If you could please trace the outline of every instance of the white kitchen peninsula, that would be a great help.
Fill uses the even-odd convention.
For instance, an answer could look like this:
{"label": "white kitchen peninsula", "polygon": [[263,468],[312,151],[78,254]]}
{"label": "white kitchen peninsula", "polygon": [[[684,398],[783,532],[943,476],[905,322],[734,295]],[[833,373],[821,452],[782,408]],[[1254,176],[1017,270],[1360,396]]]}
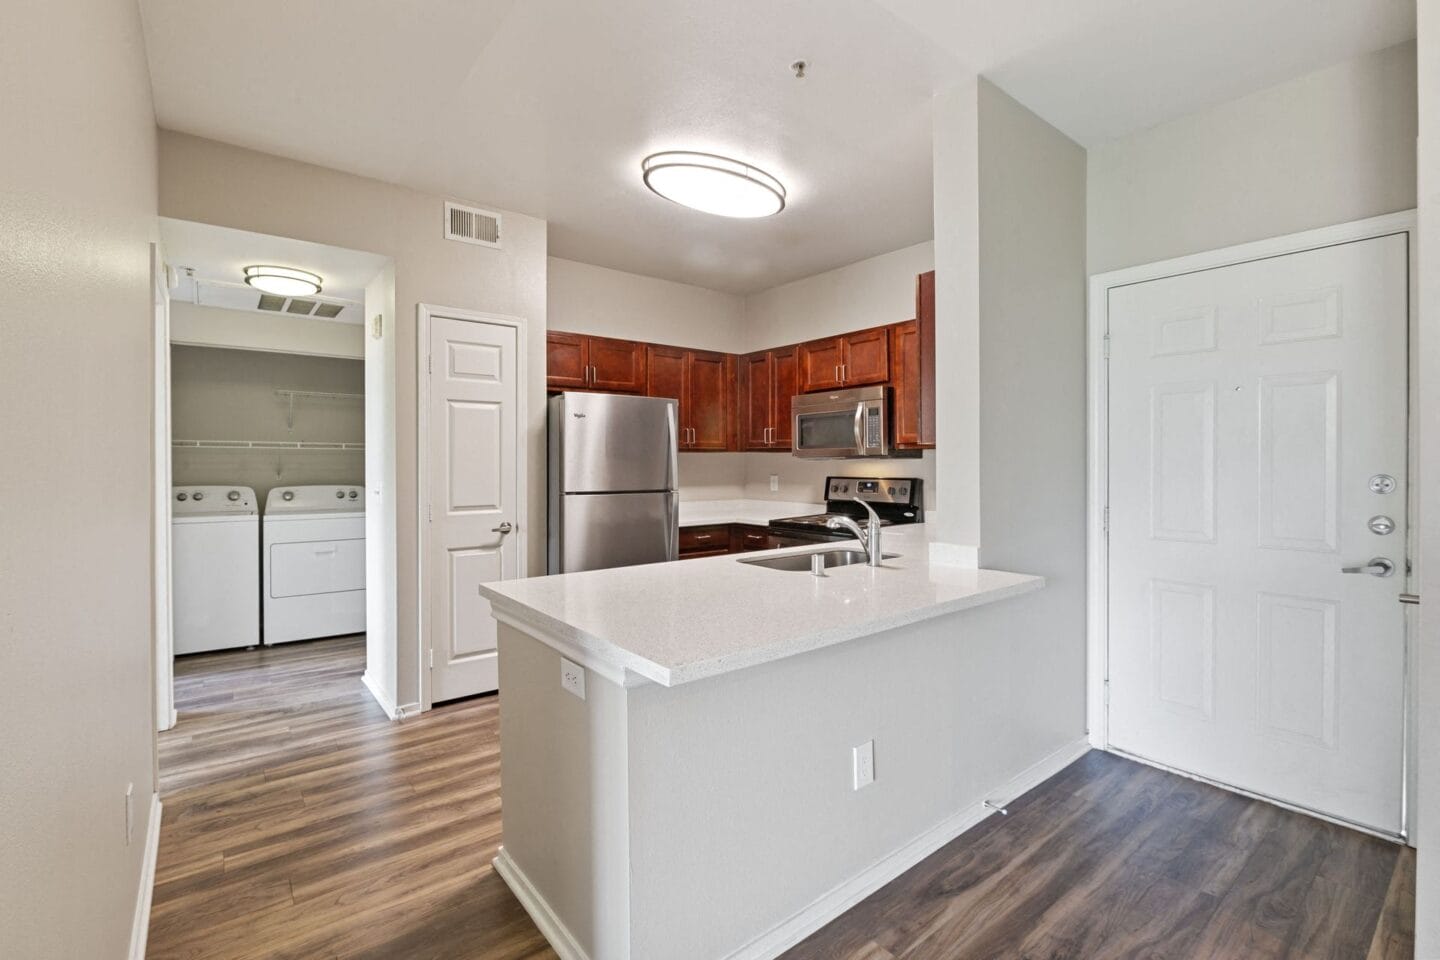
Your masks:
{"label": "white kitchen peninsula", "polygon": [[[1072,718],[1039,719],[1013,713],[1012,692],[1025,682],[1030,645],[1012,643],[1006,613],[1045,582],[1022,574],[930,564],[923,524],[886,532],[884,549],[901,555],[874,569],[862,564],[832,568],[825,577],[764,568],[726,556],[489,584],[481,588],[500,624],[501,730],[505,844],[495,864],[562,957],[711,960],[774,956],[986,815],[985,800],[1007,801],[1085,751]],[[854,748],[873,741],[874,783],[855,789]],[[562,687],[562,657],[583,668],[584,700]],[[797,547],[762,556],[807,552]]]}

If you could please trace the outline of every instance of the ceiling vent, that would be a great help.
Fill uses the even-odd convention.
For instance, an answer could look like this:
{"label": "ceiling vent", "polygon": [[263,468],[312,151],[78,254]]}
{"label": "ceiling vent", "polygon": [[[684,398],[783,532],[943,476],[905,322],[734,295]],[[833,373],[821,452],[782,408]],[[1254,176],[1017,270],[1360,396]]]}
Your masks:
{"label": "ceiling vent", "polygon": [[313,300],[298,298],[292,298],[286,308],[286,312],[294,314],[309,315],[313,312],[318,302]]}
{"label": "ceiling vent", "polygon": [[497,248],[501,246],[501,214],[477,208],[469,207],[447,201],[444,205],[445,227],[445,238],[462,242]]}
{"label": "ceiling vent", "polygon": [[315,309],[313,316],[320,318],[331,319],[336,318],[343,310],[345,306],[335,303],[325,303],[321,302]]}
{"label": "ceiling vent", "polygon": [[268,311],[279,311],[283,310],[286,298],[279,296],[268,294],[261,294],[257,304],[257,309]]}

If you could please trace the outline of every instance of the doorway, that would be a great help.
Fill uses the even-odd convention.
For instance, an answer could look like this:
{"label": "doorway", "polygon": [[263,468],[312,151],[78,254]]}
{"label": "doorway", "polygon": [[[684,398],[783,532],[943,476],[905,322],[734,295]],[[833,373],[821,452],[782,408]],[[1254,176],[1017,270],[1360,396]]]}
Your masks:
{"label": "doorway", "polygon": [[1092,372],[1091,735],[1099,746],[1378,834],[1407,835],[1408,607],[1410,501],[1408,429],[1413,217],[1402,214],[1092,278]]}
{"label": "doorway", "polygon": [[[223,671],[226,656],[328,637],[359,637],[369,667],[373,649],[393,648],[394,626],[371,615],[373,606],[394,610],[394,536],[383,536],[383,517],[371,517],[370,504],[394,502],[394,466],[374,461],[394,453],[392,444],[370,451],[372,436],[385,428],[384,410],[393,410],[395,386],[377,346],[383,318],[393,316],[393,266],[385,256],[161,217],[163,268],[157,269],[156,404],[157,595],[168,599],[156,630],[158,702],[167,703],[175,696],[176,655],[194,654],[211,668]],[[283,265],[313,275],[315,290],[275,292],[248,281],[255,265]],[[365,685],[393,718],[396,710],[366,669]],[[157,724],[163,731],[186,717],[163,710]],[[192,687],[199,659],[184,670]],[[186,536],[162,538],[178,524]]]}

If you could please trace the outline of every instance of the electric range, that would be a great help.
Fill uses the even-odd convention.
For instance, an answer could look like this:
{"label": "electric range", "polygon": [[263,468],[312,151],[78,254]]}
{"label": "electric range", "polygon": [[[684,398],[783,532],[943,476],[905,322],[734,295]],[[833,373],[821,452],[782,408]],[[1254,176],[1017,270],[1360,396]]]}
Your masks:
{"label": "electric range", "polygon": [[858,497],[876,511],[882,526],[923,523],[922,481],[918,478],[894,478],[833,476],[826,478],[823,490],[826,509],[823,513],[776,519],[769,523],[770,532],[776,536],[809,541],[834,541],[852,539],[848,531],[829,529],[826,524],[832,517],[848,517],[862,524],[869,518],[865,507],[855,501]]}

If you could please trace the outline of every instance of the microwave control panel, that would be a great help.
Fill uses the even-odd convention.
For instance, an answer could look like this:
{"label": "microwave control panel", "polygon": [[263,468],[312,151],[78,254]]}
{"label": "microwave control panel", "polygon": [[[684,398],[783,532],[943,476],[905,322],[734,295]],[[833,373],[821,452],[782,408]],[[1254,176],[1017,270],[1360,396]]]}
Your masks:
{"label": "microwave control panel", "polygon": [[865,445],[867,449],[877,449],[883,447],[883,432],[881,411],[873,406],[866,409],[865,420]]}

